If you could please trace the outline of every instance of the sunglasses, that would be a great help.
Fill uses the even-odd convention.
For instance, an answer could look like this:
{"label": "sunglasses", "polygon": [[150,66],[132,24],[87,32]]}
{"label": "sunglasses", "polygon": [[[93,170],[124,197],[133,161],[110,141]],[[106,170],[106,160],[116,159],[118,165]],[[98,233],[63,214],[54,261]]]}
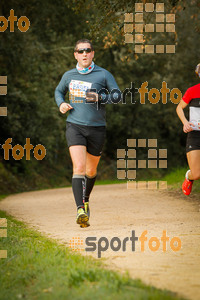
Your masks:
{"label": "sunglasses", "polygon": [[85,50],[86,53],[91,53],[92,49],[90,48],[81,48],[83,49],[79,49],[74,52],[78,52],[78,54],[83,54]]}

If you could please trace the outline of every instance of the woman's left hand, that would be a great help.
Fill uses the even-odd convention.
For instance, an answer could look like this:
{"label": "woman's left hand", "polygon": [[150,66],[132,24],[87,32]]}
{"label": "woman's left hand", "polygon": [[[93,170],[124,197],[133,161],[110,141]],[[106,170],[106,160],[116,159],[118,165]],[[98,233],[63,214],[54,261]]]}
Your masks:
{"label": "woman's left hand", "polygon": [[186,133],[193,131],[193,127],[192,129],[191,124],[193,126],[195,125],[191,122],[188,122],[188,121],[184,123],[183,127],[183,131]]}

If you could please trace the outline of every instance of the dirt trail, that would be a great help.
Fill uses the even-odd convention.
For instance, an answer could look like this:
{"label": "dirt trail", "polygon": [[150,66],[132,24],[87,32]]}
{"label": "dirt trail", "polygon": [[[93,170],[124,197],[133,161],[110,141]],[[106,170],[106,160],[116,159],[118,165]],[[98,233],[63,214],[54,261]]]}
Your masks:
{"label": "dirt trail", "polygon": [[[68,244],[71,241],[79,237],[84,241],[84,249],[86,237],[96,237],[98,242],[100,237],[106,237],[110,243],[112,237],[118,237],[122,241],[127,237],[129,238],[126,244],[126,251],[114,251],[109,247],[107,251],[101,253],[101,257],[106,258],[106,262],[110,267],[124,271],[128,270],[129,274],[134,278],[140,278],[145,283],[154,285],[159,288],[166,288],[190,299],[200,299],[200,200],[195,201],[178,194],[176,196],[168,191],[127,190],[125,183],[116,185],[95,186],[92,194],[90,207],[91,209],[90,227],[82,229],[75,223],[75,217],[76,211],[71,188],[56,189],[24,193],[10,196],[0,202],[0,209],[5,211],[18,219],[23,221],[41,232]],[[148,244],[150,238],[153,237],[161,238],[164,229],[171,240],[174,237],[179,237],[182,243],[182,247],[180,251],[175,252],[170,249],[170,242],[167,242],[167,252],[162,252],[162,243],[160,240],[160,248],[155,252],[150,250]],[[145,241],[145,248],[143,253],[141,250],[141,244],[139,240],[135,242],[135,251],[132,251],[132,243],[130,239],[133,230],[135,230],[135,234],[138,238],[146,229],[148,241]],[[82,251],[83,255],[91,255],[97,259],[98,254],[97,251],[93,252]],[[116,241],[113,245],[114,248],[120,243]],[[102,246],[106,245],[102,241]]]}

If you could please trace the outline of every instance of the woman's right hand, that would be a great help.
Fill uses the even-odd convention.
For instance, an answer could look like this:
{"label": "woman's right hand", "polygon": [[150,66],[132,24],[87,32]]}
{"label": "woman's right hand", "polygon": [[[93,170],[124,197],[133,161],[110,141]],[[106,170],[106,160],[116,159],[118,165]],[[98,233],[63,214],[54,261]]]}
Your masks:
{"label": "woman's right hand", "polygon": [[183,131],[186,133],[193,131],[193,127],[192,129],[191,124],[193,126],[195,125],[191,122],[186,121],[183,126]]}
{"label": "woman's right hand", "polygon": [[72,109],[74,108],[69,104],[65,102],[66,103],[61,103],[61,104],[59,108],[60,112],[63,114]]}

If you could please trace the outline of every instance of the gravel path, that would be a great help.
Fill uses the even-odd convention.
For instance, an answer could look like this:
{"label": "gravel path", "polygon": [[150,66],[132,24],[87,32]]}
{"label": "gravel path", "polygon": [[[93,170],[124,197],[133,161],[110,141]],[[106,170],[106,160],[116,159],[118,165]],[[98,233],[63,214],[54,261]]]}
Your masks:
{"label": "gravel path", "polygon": [[[200,298],[200,200],[166,191],[150,190],[127,190],[125,183],[114,185],[95,186],[91,197],[90,206],[91,212],[90,227],[81,229],[75,222],[76,210],[71,188],[55,189],[17,194],[8,197],[0,202],[0,209],[5,211],[11,215],[48,236],[52,237],[73,248],[73,241],[83,241],[83,245],[75,246],[84,255],[91,255],[96,258],[103,257],[110,268],[128,272],[134,278],[140,278],[144,282],[163,289],[168,289],[188,298],[196,300]],[[164,229],[169,239],[166,243],[167,250],[163,253],[163,243],[161,239]],[[94,250],[89,244],[91,237],[96,238],[96,251],[85,251],[85,247]],[[145,230],[147,239],[144,243],[144,251],[141,251],[141,242],[139,238]],[[129,239],[135,233],[139,239],[135,243]],[[181,249],[175,252],[172,248],[177,249],[181,240]],[[154,246],[159,246],[158,251],[152,251]],[[180,239],[172,240],[175,236]],[[174,243],[170,247],[171,239]],[[121,249],[126,246],[125,252]],[[155,237],[155,242],[150,238]],[[105,252],[106,242],[108,247]]]}

